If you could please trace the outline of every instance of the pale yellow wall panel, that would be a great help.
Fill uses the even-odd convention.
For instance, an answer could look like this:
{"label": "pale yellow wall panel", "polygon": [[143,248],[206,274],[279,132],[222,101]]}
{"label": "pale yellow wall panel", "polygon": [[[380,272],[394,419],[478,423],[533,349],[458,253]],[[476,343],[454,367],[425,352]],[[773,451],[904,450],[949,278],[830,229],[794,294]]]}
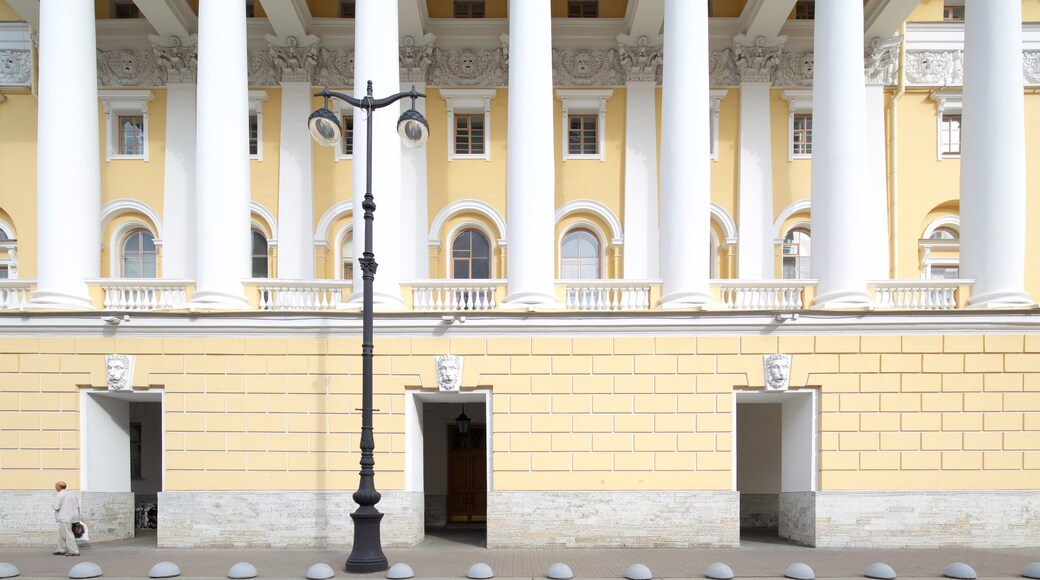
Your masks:
{"label": "pale yellow wall panel", "polygon": [[944,3],[943,0],[921,0],[906,21],[911,22],[941,22],[943,19],[943,13],[942,12]]}
{"label": "pale yellow wall panel", "polygon": [[[710,163],[711,200],[723,208],[732,219],[739,222],[737,203],[739,167],[739,89],[730,89],[720,103],[718,122],[718,159]],[[719,277],[735,277],[724,271],[721,261]]]}
{"label": "pale yellow wall panel", "polygon": [[[137,159],[119,159],[105,160],[107,134],[114,124],[106,119],[99,100],[100,173],[101,181],[101,203],[105,204],[116,199],[130,199],[139,201],[145,204],[162,219],[163,213],[163,202],[166,132],[166,90],[152,89],[151,93],[156,97],[148,103],[148,161]],[[103,243],[108,244],[108,239],[103,239]]]}
{"label": "pale yellow wall panel", "polygon": [[650,453],[633,452],[633,453],[614,454],[614,467],[616,471],[643,472],[652,472],[654,468],[654,455]]}
{"label": "pale yellow wall panel", "polygon": [[535,453],[531,455],[531,471],[544,471],[567,472],[571,470],[571,458],[569,453]]}
{"label": "pale yellow wall panel", "polygon": [[1023,375],[1016,373],[997,373],[993,374],[988,374],[983,376],[983,389],[987,391],[999,392],[1018,391],[1023,391]]}
{"label": "pale yellow wall panel", "polygon": [[[640,393],[645,394],[657,392],[658,393],[663,393],[668,391],[668,389],[658,390],[656,382],[659,377],[653,377],[638,375],[631,375],[626,373],[612,377],[614,387],[613,392],[616,394],[635,394]],[[578,381],[582,378],[577,376],[574,380]],[[670,378],[679,378],[674,376]]]}
{"label": "pale yellow wall panel", "polygon": [[[566,378],[569,378],[571,382],[571,392],[578,394],[607,394],[614,391],[614,377],[607,375],[576,375],[572,377],[548,377],[545,379],[538,379],[533,383],[537,385],[542,380]],[[532,387],[533,392],[536,387]]]}
{"label": "pale yellow wall panel", "polygon": [[247,457],[246,453],[238,452],[207,452],[203,454],[203,462],[206,470],[211,471],[237,471],[247,469]]}
{"label": "pale yellow wall panel", "polygon": [[[641,415],[619,414],[613,416],[614,433],[653,433],[655,424],[654,415]],[[690,419],[691,423],[694,419]]]}
{"label": "pale yellow wall panel", "polygon": [[[839,371],[843,373],[878,373],[881,369],[881,355],[871,353],[869,354],[839,354]],[[898,372],[898,369],[886,369],[886,372]]]}
{"label": "pale yellow wall panel", "polygon": [[280,152],[281,90],[277,88],[266,88],[268,99],[262,103],[262,160],[255,159],[250,161],[250,176],[251,200],[260,204],[278,220],[279,162]]}
{"label": "pale yellow wall panel", "polygon": [[896,374],[860,374],[860,390],[863,392],[898,392],[900,389],[900,376]]}
{"label": "pale yellow wall panel", "polygon": [[[662,393],[691,393],[696,390],[694,377],[690,375],[696,372],[685,368],[682,363],[683,357],[679,357],[678,374],[674,375],[663,375],[653,377],[653,384],[652,388],[653,392]],[[625,377],[617,377],[616,384],[620,385]],[[643,382],[647,380],[645,378],[634,377],[634,379]]]}
{"label": "pale yellow wall panel", "polygon": [[672,355],[638,355],[633,358],[634,366],[634,372],[637,374],[650,374],[671,375],[677,373],[677,358]]}
{"label": "pale yellow wall panel", "polygon": [[[608,433],[614,431],[614,424],[613,417],[608,415],[574,415],[572,418],[572,424],[575,432],[590,433]],[[498,420],[496,419],[496,429]]]}
{"label": "pale yellow wall panel", "polygon": [[[976,373],[955,373],[953,374],[944,374],[942,378],[942,390],[946,392],[960,392],[979,391],[983,390],[983,384],[984,375]],[[1019,377],[1019,389],[1020,387],[1020,375]]]}
{"label": "pale yellow wall panel", "polygon": [[[1040,125],[1040,96],[1030,89],[1025,96],[1026,160],[1036,160],[1040,154],[1040,136],[1037,131],[1029,129]],[[1030,210],[1026,211],[1025,248],[1027,264],[1036,264],[1040,259],[1038,252],[1040,244],[1040,212]],[[1036,162],[1026,161],[1026,178],[1027,204],[1033,204],[1036,197],[1036,192],[1040,191],[1040,168]],[[1025,280],[1025,288],[1034,301],[1040,300],[1040,273],[1037,268],[1027,267],[1024,272]],[[1040,3],[1036,0],[1025,0],[1023,4],[1023,21],[1028,22],[1040,22]]]}
{"label": "pale yellow wall panel", "polygon": [[14,354],[0,354],[0,373],[17,373],[19,364],[18,355]]}
{"label": "pale yellow wall panel", "polygon": [[24,21],[18,13],[12,8],[8,4],[5,0],[0,0],[0,22],[19,22]]}
{"label": "pale yellow wall panel", "polygon": [[781,90],[770,90],[770,125],[771,133],[774,217],[794,202],[811,198],[811,159],[799,159],[789,160],[790,139],[789,130],[789,103],[783,100]]}
{"label": "pale yellow wall panel", "polygon": [[[623,355],[654,354],[654,341],[646,337],[627,337],[619,336],[614,338],[614,353]],[[543,341],[540,340],[535,342],[535,347]]]}
{"label": "pale yellow wall panel", "polygon": [[621,355],[613,355],[609,356],[592,356],[592,372],[596,374],[631,374],[635,367],[635,360],[633,356]]}

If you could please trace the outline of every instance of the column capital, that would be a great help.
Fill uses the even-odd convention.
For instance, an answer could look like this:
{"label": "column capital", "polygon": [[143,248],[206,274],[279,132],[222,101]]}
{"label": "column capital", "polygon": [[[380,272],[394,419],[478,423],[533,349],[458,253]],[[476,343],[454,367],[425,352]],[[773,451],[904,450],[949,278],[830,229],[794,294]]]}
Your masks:
{"label": "column capital", "polygon": [[403,40],[403,46],[399,47],[400,75],[402,83],[426,83],[427,74],[433,61],[433,53],[437,36],[432,33],[428,33],[416,41],[412,36],[405,36]]}
{"label": "column capital", "polygon": [[659,81],[663,60],[663,42],[661,36],[651,39],[646,36],[641,36],[637,39],[625,34],[617,34],[619,64],[628,82],[655,82]]}
{"label": "column capital", "polygon": [[166,84],[175,83],[195,83],[197,71],[198,58],[197,35],[192,35],[187,42],[176,36],[162,37],[152,34],[149,38],[153,44],[153,52],[159,68]]}
{"label": "column capital", "polygon": [[273,68],[277,73],[277,77],[280,82],[309,82],[317,66],[318,58],[318,37],[309,34],[301,39],[292,36],[284,37],[267,34],[265,38],[269,44],[268,50]]}
{"label": "column capital", "polygon": [[903,39],[903,36],[895,36],[885,39],[876,36],[865,49],[864,71],[866,84],[871,85],[890,85],[898,83],[899,63],[899,49]]}
{"label": "column capital", "polygon": [[734,37],[734,48],[733,55],[735,66],[741,82],[759,82],[772,83],[776,69],[780,66],[782,49],[787,40],[787,36],[780,36],[767,38],[763,36],[751,38],[743,34],[739,34]]}

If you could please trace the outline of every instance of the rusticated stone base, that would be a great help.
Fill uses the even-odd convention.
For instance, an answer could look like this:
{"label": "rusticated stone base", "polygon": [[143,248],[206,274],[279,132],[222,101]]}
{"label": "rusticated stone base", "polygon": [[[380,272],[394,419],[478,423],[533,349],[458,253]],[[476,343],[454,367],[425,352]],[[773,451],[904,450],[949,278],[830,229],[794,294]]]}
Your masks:
{"label": "rusticated stone base", "polygon": [[[350,515],[357,507],[352,498],[352,492],[160,492],[159,497],[158,547],[181,548],[209,547],[214,548],[345,548],[353,542],[353,527]],[[384,514],[380,528],[382,547],[409,547],[420,543],[424,536],[424,500],[422,492],[382,492],[382,498],[376,508]]]}
{"label": "rusticated stone base", "polygon": [[740,493],[740,528],[778,528],[778,494],[754,494]]}
{"label": "rusticated stone base", "polygon": [[739,545],[739,494],[735,492],[646,492],[492,492],[488,494],[487,548],[540,548],[548,546],[584,547],[735,547]]}
{"label": "rusticated stone base", "polygon": [[[0,491],[0,512],[3,516],[3,523],[0,527],[0,546],[14,546],[51,547],[55,545],[56,526],[51,505],[55,491]],[[89,529],[90,542],[100,542],[128,539],[134,536],[134,497],[132,493],[100,492],[78,492],[80,496],[81,511]]]}

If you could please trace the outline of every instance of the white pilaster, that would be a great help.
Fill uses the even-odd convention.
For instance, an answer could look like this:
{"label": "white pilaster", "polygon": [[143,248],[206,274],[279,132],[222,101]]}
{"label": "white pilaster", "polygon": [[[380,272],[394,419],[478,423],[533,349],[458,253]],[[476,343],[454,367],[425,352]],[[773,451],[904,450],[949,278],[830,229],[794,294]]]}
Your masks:
{"label": "white pilaster", "polygon": [[[401,231],[403,243],[402,262],[402,276],[406,279],[425,279],[429,277],[429,252],[427,242],[427,235],[429,224],[427,196],[428,192],[427,163],[426,148],[410,148],[401,144],[402,156],[401,189],[404,202],[402,206],[402,226]],[[426,93],[426,84],[419,82],[401,82],[401,91],[411,90],[412,86],[420,93]],[[425,118],[426,112],[426,99],[416,99],[415,107]],[[400,112],[408,110],[411,106],[411,99],[402,99]]]}
{"label": "white pilaster", "polygon": [[747,280],[770,279],[775,278],[775,267],[772,225],[774,217],[773,213],[772,164],[770,110],[770,82],[743,82],[740,86],[740,121],[739,195],[738,208],[739,228],[738,251],[738,278]]}
{"label": "white pilaster", "polygon": [[64,309],[91,309],[92,305],[85,279],[100,277],[100,164],[95,23],[92,3],[45,0],[40,5],[39,100],[37,147],[37,204],[38,238],[37,290],[33,294],[31,306]]}
{"label": "white pilaster", "polygon": [[312,89],[309,82],[282,82],[281,121],[280,135],[278,225],[278,279],[314,279],[314,225],[311,138],[305,120],[312,110],[311,99]]}
{"label": "white pilaster", "polygon": [[665,0],[661,160],[661,274],[663,281],[661,308],[703,308],[713,303],[709,286],[710,267],[708,261],[710,214],[709,102],[708,13],[705,3],[686,0]]}
{"label": "white pilaster", "polygon": [[975,279],[969,304],[970,308],[1029,307],[1034,303],[1024,289],[1026,233],[1025,129],[1023,89],[1021,3],[1017,0],[967,0],[965,10],[964,76],[962,126],[963,134],[971,137],[963,141],[961,152],[961,276]]}
{"label": "white pilaster", "polygon": [[199,9],[197,122],[196,127],[196,195],[201,202],[196,205],[196,288],[191,301],[197,307],[219,309],[239,309],[247,306],[242,283],[250,274],[250,183],[248,137],[248,93],[245,13],[237,3],[224,0],[201,0]]}
{"label": "white pilaster", "polygon": [[862,266],[862,270],[867,280],[883,280],[889,278],[889,258],[888,193],[885,132],[885,102],[884,85],[872,84],[865,88],[865,145],[863,193],[864,201],[860,220],[861,232],[870,251],[864,252]]}
{"label": "white pilaster", "polygon": [[507,263],[508,291],[503,307],[514,308],[558,305],[553,286],[554,278],[555,243],[554,238],[555,181],[551,47],[551,17],[549,0],[525,0],[509,4],[509,38],[510,42],[508,120],[507,193],[508,239],[516,242],[510,245]]}
{"label": "white pilaster", "polygon": [[656,82],[627,82],[626,87],[625,171],[624,210],[624,253],[623,258],[625,278],[643,280],[660,278],[658,211]]}
{"label": "white pilaster", "polygon": [[862,266],[872,249],[868,244],[862,219],[864,208],[863,164],[865,124],[865,93],[862,34],[849,32],[863,30],[863,6],[859,0],[830,0],[816,4],[814,35],[813,131],[812,190],[812,274],[819,282],[814,308],[864,308],[872,303],[866,289],[867,276]]}
{"label": "white pilaster", "polygon": [[195,279],[196,217],[195,213],[196,161],[195,155],[196,87],[195,83],[167,83],[167,121],[164,184],[162,274],[164,278],[177,279]]}
{"label": "white pilaster", "polygon": [[[366,189],[366,164],[368,155],[372,156],[372,191],[377,209],[374,214],[373,229],[373,251],[378,267],[375,278],[373,299],[375,308],[384,310],[404,308],[400,285],[403,270],[402,257],[405,250],[402,240],[401,143],[397,131],[398,107],[394,106],[375,111],[371,120],[373,132],[372,151],[366,151],[367,125],[370,120],[358,110],[354,114],[355,141],[353,157],[354,247],[358,258],[364,250],[365,227],[362,203]],[[398,92],[400,85],[398,34],[398,3],[378,0],[358,0],[356,6],[354,96],[359,99],[365,97],[369,80],[373,83],[374,98],[378,99]],[[350,300],[360,306],[363,280],[359,259],[355,259],[354,294]]]}

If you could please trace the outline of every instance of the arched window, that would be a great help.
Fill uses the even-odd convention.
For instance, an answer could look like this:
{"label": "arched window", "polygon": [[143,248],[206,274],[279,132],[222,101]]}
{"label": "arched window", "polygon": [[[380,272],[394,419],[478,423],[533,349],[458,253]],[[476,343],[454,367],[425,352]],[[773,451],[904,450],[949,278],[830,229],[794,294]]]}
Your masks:
{"label": "arched window", "polygon": [[452,279],[490,279],[490,245],[487,237],[479,231],[474,229],[466,229],[458,234],[452,244]]}
{"label": "arched window", "polygon": [[268,242],[266,236],[254,228],[251,232],[251,276],[254,278],[269,278],[268,248]]}
{"label": "arched window", "polygon": [[922,252],[922,279],[959,279],[959,232],[956,226],[938,226],[928,234],[927,238],[920,241]]}
{"label": "arched window", "polygon": [[935,229],[929,237],[929,239],[936,240],[954,240],[959,239],[958,232],[948,227],[940,227]]}
{"label": "arched window", "polygon": [[590,231],[586,229],[575,229],[565,235],[562,245],[560,275],[561,279],[600,279],[600,246],[598,238]]}
{"label": "arched window", "polygon": [[809,229],[797,227],[790,230],[784,238],[782,262],[782,279],[807,279],[811,277],[810,261],[811,257],[811,239]]}
{"label": "arched window", "polygon": [[147,229],[134,229],[124,239],[122,246],[122,278],[156,278],[156,250],[154,242],[154,237]]}
{"label": "arched window", "polygon": [[354,249],[352,232],[347,232],[343,238],[341,248],[341,256],[340,260],[341,266],[341,279],[346,280],[353,280]]}
{"label": "arched window", "polygon": [[2,243],[10,240],[6,232],[0,229],[0,254],[3,254],[0,257],[0,279],[7,279],[11,277],[11,268],[12,266],[10,258],[14,248],[10,245]]}

